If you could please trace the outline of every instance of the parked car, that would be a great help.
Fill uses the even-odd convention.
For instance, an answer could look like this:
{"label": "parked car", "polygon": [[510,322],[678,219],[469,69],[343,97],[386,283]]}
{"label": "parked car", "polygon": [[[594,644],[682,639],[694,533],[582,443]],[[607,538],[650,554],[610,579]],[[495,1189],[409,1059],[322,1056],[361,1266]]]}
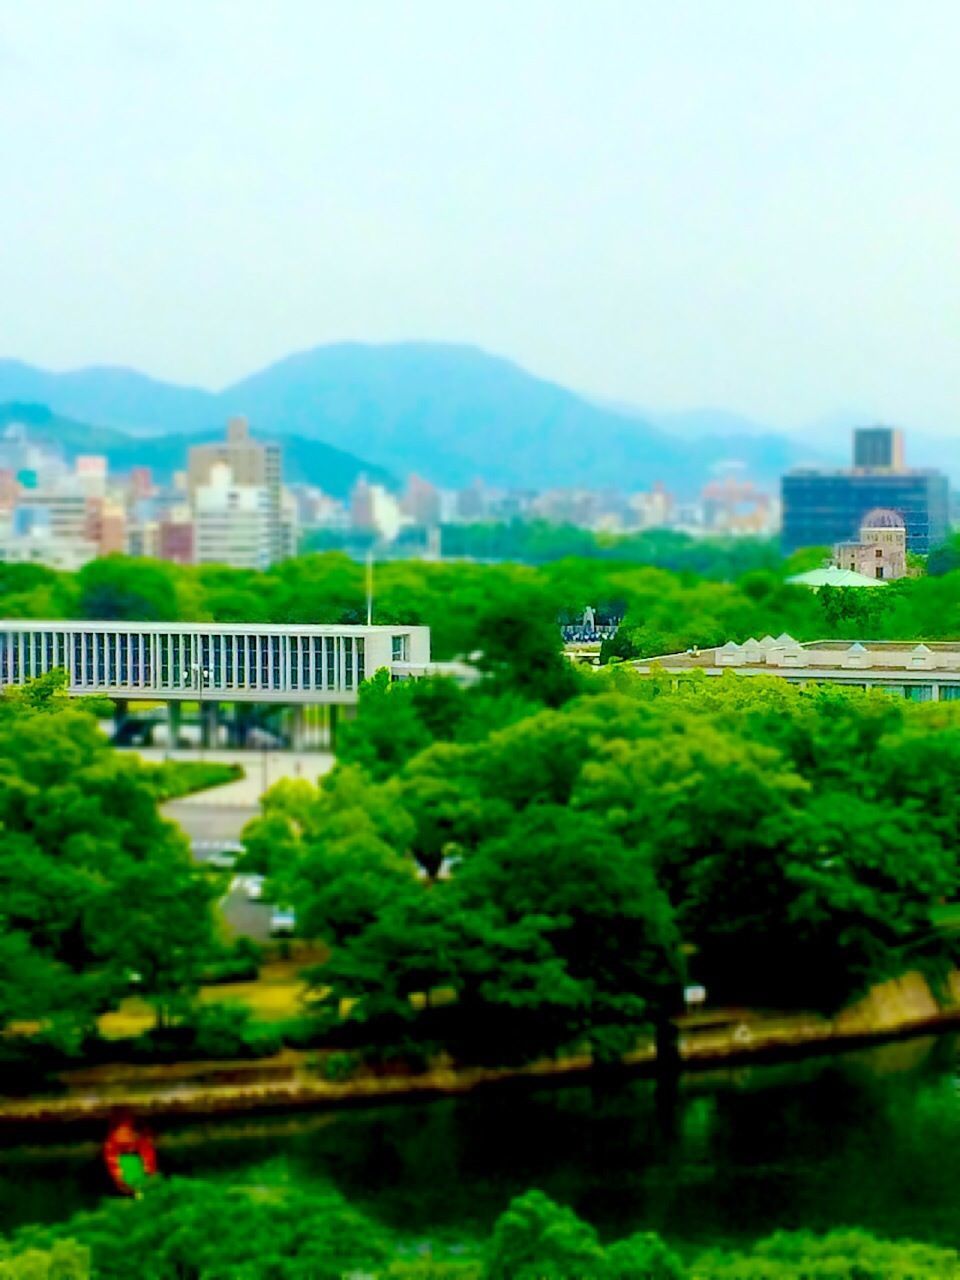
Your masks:
{"label": "parked car", "polygon": [[212,840],[196,840],[192,842],[191,849],[194,857],[217,869],[232,869],[240,855],[244,853],[244,846],[236,841]]}
{"label": "parked car", "polygon": [[265,877],[257,874],[247,875],[244,884],[244,888],[248,901],[259,901],[262,899],[265,881]]}
{"label": "parked car", "polygon": [[270,923],[270,934],[275,937],[282,936],[290,936],[295,932],[296,924],[296,917],[293,908],[275,907],[272,913]]}

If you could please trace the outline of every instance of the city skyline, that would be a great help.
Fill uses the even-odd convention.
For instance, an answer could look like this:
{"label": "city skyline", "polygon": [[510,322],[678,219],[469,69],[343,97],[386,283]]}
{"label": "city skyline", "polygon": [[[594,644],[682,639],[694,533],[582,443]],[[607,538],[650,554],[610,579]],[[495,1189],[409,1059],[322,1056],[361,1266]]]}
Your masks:
{"label": "city skyline", "polygon": [[8,145],[0,234],[18,249],[1,266],[0,353],[59,370],[107,360],[187,384],[216,387],[287,352],[326,342],[422,339],[477,344],[576,390],[651,411],[717,406],[787,431],[823,418],[896,421],[930,434],[956,432],[953,338],[960,317],[953,241],[960,186],[955,167],[960,99],[950,59],[960,12],[932,0],[921,23],[905,4],[772,6],[749,0],[713,7],[681,3],[666,10],[614,0],[555,6],[427,2],[365,8],[288,1],[266,13],[252,4],[150,7],[50,2],[4,15],[0,51]]}

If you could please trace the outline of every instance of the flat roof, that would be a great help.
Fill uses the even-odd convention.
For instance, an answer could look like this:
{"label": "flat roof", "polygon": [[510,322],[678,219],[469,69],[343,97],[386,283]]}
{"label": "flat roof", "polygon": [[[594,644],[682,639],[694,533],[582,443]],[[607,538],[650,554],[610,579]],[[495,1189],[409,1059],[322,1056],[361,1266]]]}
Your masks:
{"label": "flat roof", "polygon": [[239,633],[269,635],[333,635],[372,636],[430,630],[426,625],[393,624],[389,625],[339,624],[267,624],[250,621],[224,623],[93,620],[88,619],[62,620],[0,619],[0,631],[16,632],[45,630],[118,632],[137,631],[202,635]]}

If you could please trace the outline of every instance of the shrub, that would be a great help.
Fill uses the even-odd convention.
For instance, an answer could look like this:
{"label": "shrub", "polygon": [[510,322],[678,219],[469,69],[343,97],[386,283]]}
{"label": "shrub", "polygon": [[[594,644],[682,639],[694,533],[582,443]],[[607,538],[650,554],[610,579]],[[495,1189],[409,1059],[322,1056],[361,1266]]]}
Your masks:
{"label": "shrub", "polygon": [[251,938],[239,937],[231,946],[223,948],[202,968],[199,981],[203,985],[214,985],[224,983],[255,981],[259,975],[262,962],[262,950]]}
{"label": "shrub", "polygon": [[146,767],[158,801],[162,802],[225,784],[244,777],[243,766],[213,761],[190,761],[171,760]]}
{"label": "shrub", "polygon": [[340,1082],[349,1079],[355,1072],[359,1064],[359,1059],[352,1053],[331,1053],[324,1058],[321,1065],[322,1074],[326,1080],[333,1082]]}

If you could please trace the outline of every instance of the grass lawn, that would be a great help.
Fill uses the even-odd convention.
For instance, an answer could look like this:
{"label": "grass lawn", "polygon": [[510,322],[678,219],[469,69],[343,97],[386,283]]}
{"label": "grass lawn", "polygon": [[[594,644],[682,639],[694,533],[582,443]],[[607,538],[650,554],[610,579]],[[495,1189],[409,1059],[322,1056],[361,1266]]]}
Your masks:
{"label": "grass lawn", "polygon": [[[266,1023],[277,1022],[296,1017],[301,1013],[300,999],[304,985],[298,974],[305,963],[303,956],[296,959],[271,961],[265,964],[258,979],[252,982],[219,984],[201,988],[200,998],[203,1003],[228,1002],[246,1004],[250,1009],[254,1020]],[[139,997],[130,997],[118,1009],[103,1016],[100,1021],[101,1030],[106,1037],[117,1038],[135,1035],[151,1027],[156,1019],[151,1007]]]}

